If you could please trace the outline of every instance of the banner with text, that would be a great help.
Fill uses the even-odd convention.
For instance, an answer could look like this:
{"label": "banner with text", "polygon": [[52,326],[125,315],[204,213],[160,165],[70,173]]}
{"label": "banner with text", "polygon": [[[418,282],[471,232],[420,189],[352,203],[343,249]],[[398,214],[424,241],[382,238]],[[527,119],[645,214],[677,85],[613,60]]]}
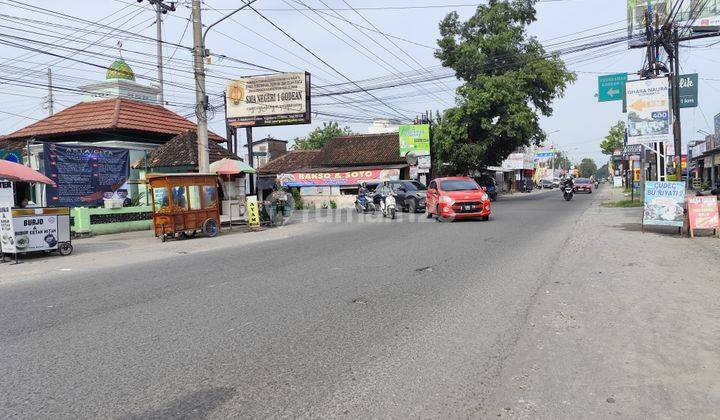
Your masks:
{"label": "banner with text", "polygon": [[103,198],[106,193],[112,194],[122,186],[129,179],[129,150],[116,148],[85,146],[66,146],[54,143],[44,143],[44,174],[56,182],[56,187],[48,186],[46,191],[48,207],[90,207],[103,205]]}
{"label": "banner with text", "polygon": [[685,198],[685,183],[681,182],[672,182],[646,181],[645,186],[643,225],[658,225],[682,227],[684,224],[684,212],[683,205]]}
{"label": "banner with text", "polygon": [[295,72],[242,78],[228,82],[226,96],[226,116],[228,124],[235,126],[255,127],[264,126],[306,124],[311,122],[310,91],[310,74],[305,72]]}
{"label": "banner with text", "polygon": [[714,196],[688,196],[687,200],[690,226],[691,230],[700,229],[716,229],[720,228],[720,221],[718,211],[718,199]]}
{"label": "banner with text", "polygon": [[667,78],[663,78],[629,81],[626,85],[626,93],[628,113],[627,120],[627,144],[643,144],[670,141],[669,82]]}
{"label": "banner with text", "polygon": [[399,179],[400,173],[399,169],[374,169],[370,170],[364,170],[341,172],[334,172],[292,173],[279,175],[279,182],[286,187],[302,187],[307,186],[358,185],[363,182],[368,183],[378,183],[382,181]]}

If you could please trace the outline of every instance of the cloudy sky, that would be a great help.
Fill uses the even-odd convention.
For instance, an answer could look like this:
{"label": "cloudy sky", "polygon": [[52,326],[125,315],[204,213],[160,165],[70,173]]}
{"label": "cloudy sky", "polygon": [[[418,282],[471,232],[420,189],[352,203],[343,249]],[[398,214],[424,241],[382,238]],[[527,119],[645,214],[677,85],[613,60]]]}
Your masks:
{"label": "cloudy sky", "polygon": [[[208,35],[207,46],[214,55],[208,67],[208,90],[213,106],[211,129],[224,135],[222,93],[227,80],[237,77],[278,71],[308,71],[313,75],[314,94],[346,89],[350,78],[365,87],[441,77],[447,74],[432,55],[438,36],[438,22],[452,9],[467,17],[473,13],[476,2],[455,0],[259,0],[254,5],[262,16],[252,11],[243,11],[216,26]],[[46,68],[52,68],[55,84],[55,112],[83,100],[79,86],[104,79],[105,68],[120,55],[134,68],[139,83],[156,84],[155,53],[155,14],[145,0],[98,0],[88,1],[66,0],[0,0],[0,85],[0,134],[10,133],[47,115]],[[555,105],[554,115],[541,121],[552,142],[578,160],[586,156],[605,162],[598,145],[610,126],[624,117],[619,102],[597,103],[597,75],[619,72],[636,73],[642,65],[643,51],[627,49],[625,42],[614,45],[562,56],[579,79]],[[373,94],[316,97],[312,108],[319,113],[310,125],[255,129],[255,139],[268,135],[288,140],[303,135],[324,121],[334,120],[366,133],[369,119],[396,114],[411,117],[426,110],[443,109],[452,103],[457,81],[451,77],[388,89],[373,90]],[[623,0],[550,0],[537,3],[538,21],[528,29],[551,50],[626,35],[626,6]],[[172,110],[192,118],[194,111],[194,89],[191,60],[192,30],[189,20],[190,0],[180,0],[176,11],[164,16],[166,100]],[[720,80],[718,39],[693,42],[680,53],[682,73],[700,73],[700,107],[682,110],[683,141],[700,139],[699,129],[712,132],[713,116],[720,112]],[[204,0],[203,23],[213,23],[238,5],[237,0]],[[122,41],[122,54],[117,46]]]}

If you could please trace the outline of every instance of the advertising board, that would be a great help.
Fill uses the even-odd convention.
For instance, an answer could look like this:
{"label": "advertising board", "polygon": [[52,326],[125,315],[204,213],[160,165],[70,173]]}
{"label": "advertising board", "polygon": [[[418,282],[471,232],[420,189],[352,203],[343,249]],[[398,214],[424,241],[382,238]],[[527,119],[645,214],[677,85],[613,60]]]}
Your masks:
{"label": "advertising board", "polygon": [[369,170],[362,170],[342,172],[330,172],[296,173],[282,174],[277,177],[282,186],[291,187],[328,186],[336,185],[340,186],[351,185],[357,185],[363,182],[370,183],[378,183],[385,180],[395,180],[399,179],[400,173],[400,169],[373,169]]}
{"label": "advertising board", "polygon": [[646,181],[645,188],[643,222],[644,225],[658,225],[682,227],[684,223],[684,210],[683,205],[685,198],[685,184],[681,182]]}
{"label": "advertising board", "polygon": [[405,157],[409,152],[413,152],[417,156],[426,156],[430,155],[430,133],[429,124],[419,124],[415,125],[400,125],[398,130],[399,136],[399,142],[400,156]]}
{"label": "advertising board", "polygon": [[659,23],[667,21],[670,13],[674,16],[673,20],[681,30],[680,36],[685,36],[691,33],[692,28],[698,29],[709,28],[720,26],[720,3],[716,0],[695,1],[675,0],[627,0],[627,23],[630,47],[638,47],[648,44],[645,37],[646,19],[646,13],[650,10],[650,16],[654,20],[657,13]]}
{"label": "advertising board", "polygon": [[304,124],[311,123],[310,86],[310,74],[305,72],[295,72],[242,78],[228,82],[226,94],[226,116],[228,124],[235,126],[253,127],[283,125]]}
{"label": "advertising board", "polygon": [[12,209],[14,202],[14,191],[12,182],[5,180],[0,180],[0,248],[3,252],[14,253],[15,251],[15,240],[14,227],[12,221]]}
{"label": "advertising board", "polygon": [[701,229],[716,229],[720,228],[720,221],[718,213],[718,199],[714,196],[687,196],[690,230]]}
{"label": "advertising board", "polygon": [[666,77],[652,79],[648,79],[626,82],[626,94],[628,111],[627,122],[627,144],[643,144],[670,141],[669,81]]}

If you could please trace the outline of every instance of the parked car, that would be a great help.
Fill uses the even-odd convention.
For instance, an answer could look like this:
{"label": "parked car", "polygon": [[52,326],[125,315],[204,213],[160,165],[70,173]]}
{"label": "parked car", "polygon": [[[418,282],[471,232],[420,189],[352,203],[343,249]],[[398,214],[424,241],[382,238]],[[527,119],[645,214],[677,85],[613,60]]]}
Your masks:
{"label": "parked car", "polygon": [[497,201],[497,187],[496,182],[494,177],[488,174],[483,174],[482,176],[472,178],[478,183],[479,186],[484,187],[491,201]]}
{"label": "parked car", "polygon": [[559,188],[560,186],[560,179],[558,178],[554,178],[552,181],[554,188]]}
{"label": "parked car", "polygon": [[574,191],[575,193],[582,192],[590,194],[592,193],[593,185],[592,181],[590,179],[586,178],[577,178],[574,182]]}
{"label": "parked car", "polygon": [[[403,211],[416,212],[424,212],[425,210],[426,193],[427,187],[419,181],[411,180],[399,180],[395,181],[388,181],[395,197],[397,208]],[[377,188],[374,194],[374,199],[379,203],[379,194]]]}
{"label": "parked car", "polygon": [[542,189],[552,189],[556,187],[556,186],[552,180],[544,179],[542,179],[540,184]]}
{"label": "parked car", "polygon": [[440,221],[450,221],[463,218],[480,218],[484,220],[488,220],[491,212],[490,199],[485,189],[479,186],[471,177],[447,177],[433,180],[428,187],[426,204],[428,217],[435,217]]}

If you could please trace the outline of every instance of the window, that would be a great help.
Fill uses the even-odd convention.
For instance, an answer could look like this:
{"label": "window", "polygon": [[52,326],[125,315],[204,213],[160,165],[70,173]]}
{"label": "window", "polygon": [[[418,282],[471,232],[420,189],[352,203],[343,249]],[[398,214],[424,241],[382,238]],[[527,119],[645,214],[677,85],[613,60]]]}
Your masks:
{"label": "window", "polygon": [[200,186],[193,185],[188,187],[188,195],[190,207],[191,210],[198,210],[202,208],[201,204],[200,193]]}
{"label": "window", "polygon": [[417,181],[404,181],[403,180],[402,185],[407,191],[423,191],[427,189],[423,184]]}
{"label": "window", "polygon": [[217,190],[216,186],[205,185],[201,188],[203,188],[203,194],[204,208],[218,208],[218,197]]}
{"label": "window", "polygon": [[153,198],[154,208],[156,212],[169,212],[170,210],[167,189],[163,187],[153,188]]}
{"label": "window", "polygon": [[478,185],[474,181],[470,180],[458,179],[453,180],[448,180],[442,181],[441,186],[444,191],[461,191],[478,190]]}
{"label": "window", "polygon": [[188,206],[186,191],[186,186],[176,186],[172,188],[173,202],[176,209],[181,210],[187,210]]}

